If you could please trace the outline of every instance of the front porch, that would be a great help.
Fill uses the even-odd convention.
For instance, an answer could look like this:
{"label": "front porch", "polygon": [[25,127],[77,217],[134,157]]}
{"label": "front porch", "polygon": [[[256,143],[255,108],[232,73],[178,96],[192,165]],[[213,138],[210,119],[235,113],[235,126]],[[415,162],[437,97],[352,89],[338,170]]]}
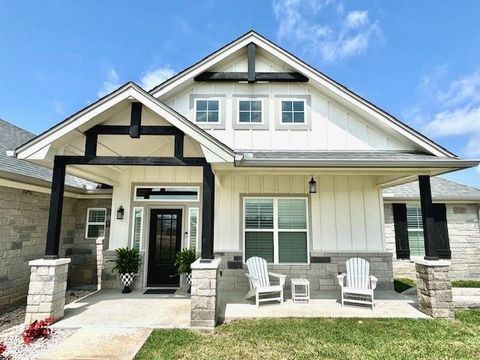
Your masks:
{"label": "front porch", "polygon": [[[174,294],[163,295],[159,294],[144,294],[144,290],[136,290],[129,294],[123,294],[117,289],[104,289],[80,299],[73,303],[66,305],[64,318],[55,323],[54,327],[63,328],[82,328],[86,327],[119,328],[190,328],[190,309],[191,303],[189,294],[179,290]],[[267,303],[257,308],[253,302],[244,299],[245,293],[241,291],[222,291],[219,295],[218,319],[222,322],[226,322],[237,319],[252,318],[288,318],[292,317],[309,318],[430,318],[417,309],[416,297],[402,295],[390,290],[381,290],[376,292],[376,306],[373,311],[368,307],[347,304],[342,308],[338,299],[339,291],[314,291],[311,295],[311,300],[309,304],[292,304],[290,292],[286,291],[284,303]]]}

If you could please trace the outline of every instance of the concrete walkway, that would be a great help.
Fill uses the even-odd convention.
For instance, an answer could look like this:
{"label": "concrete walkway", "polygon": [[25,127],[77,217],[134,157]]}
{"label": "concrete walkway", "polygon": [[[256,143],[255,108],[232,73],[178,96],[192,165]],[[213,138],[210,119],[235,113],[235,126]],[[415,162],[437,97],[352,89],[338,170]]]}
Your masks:
{"label": "concrete walkway", "polygon": [[144,291],[137,290],[129,294],[122,294],[120,290],[114,289],[104,289],[66,306],[64,318],[54,324],[54,327],[65,328],[90,328],[94,327],[107,328],[187,328],[190,324],[190,299],[189,294],[179,292],[169,295],[151,294],[143,294]]}
{"label": "concrete walkway", "polygon": [[151,329],[137,329],[129,328],[120,329],[96,327],[94,328],[87,327],[78,330],[77,332],[55,347],[43,357],[46,360],[87,360],[101,359],[112,360],[129,360],[133,359],[151,333]]}

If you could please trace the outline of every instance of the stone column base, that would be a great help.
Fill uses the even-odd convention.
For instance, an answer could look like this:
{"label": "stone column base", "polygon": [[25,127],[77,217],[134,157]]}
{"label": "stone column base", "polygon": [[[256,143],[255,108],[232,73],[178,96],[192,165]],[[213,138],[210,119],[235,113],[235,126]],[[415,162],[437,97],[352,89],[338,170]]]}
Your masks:
{"label": "stone column base", "polygon": [[221,258],[217,258],[208,263],[201,262],[198,258],[192,265],[191,306],[191,318],[190,323],[192,327],[212,328],[216,325],[217,315],[217,298],[218,270],[221,262]]}
{"label": "stone column base", "polygon": [[48,317],[52,317],[56,321],[64,316],[65,299],[65,295],[67,283],[68,265],[72,259],[69,258],[63,258],[59,259],[41,259],[30,261],[31,271],[30,281],[27,300],[25,323],[28,324],[36,320],[42,320]]}
{"label": "stone column base", "polygon": [[432,260],[420,260],[415,262],[416,273],[417,277],[417,293],[419,310],[435,318],[441,318],[454,319],[452,288],[450,274],[450,261],[440,260],[430,261]]}

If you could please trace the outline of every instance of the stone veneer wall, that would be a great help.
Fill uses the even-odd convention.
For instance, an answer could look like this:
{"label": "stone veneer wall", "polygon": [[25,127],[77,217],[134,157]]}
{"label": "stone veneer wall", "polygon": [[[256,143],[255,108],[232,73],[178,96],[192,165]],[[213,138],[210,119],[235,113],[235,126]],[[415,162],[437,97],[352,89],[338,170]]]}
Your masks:
{"label": "stone veneer wall", "polygon": [[[480,247],[479,206],[475,204],[446,204],[448,229],[452,255],[450,273],[451,279],[480,279]],[[392,204],[384,204],[385,224],[385,234],[387,250],[393,253],[393,271],[395,277],[407,277],[415,279],[416,275],[415,264],[412,260],[396,260],[395,237]]]}
{"label": "stone veneer wall", "polygon": [[[50,195],[41,193],[0,186],[0,312],[25,302],[28,290],[30,271],[28,262],[42,257],[45,251]],[[62,223],[60,255],[73,258],[69,268],[70,284],[81,284],[81,279],[88,280],[87,285],[92,285],[91,278],[89,274],[90,263],[95,264],[95,252],[90,253],[88,243],[92,243],[94,248],[95,239],[84,241],[84,236],[86,213],[86,207],[100,207],[100,202],[109,208],[111,200],[72,199],[66,197],[64,201]],[[72,276],[74,267],[81,273],[81,277],[76,275]]]}
{"label": "stone veneer wall", "polygon": [[[373,274],[379,279],[377,289],[393,289],[392,257],[391,253],[385,252],[360,253],[350,252],[314,252],[312,256],[310,265],[269,265],[269,269],[273,272],[279,273],[287,275],[286,283],[286,287],[290,289],[290,279],[295,277],[306,278],[310,280],[311,291],[328,290],[336,290],[338,287],[338,282],[336,278],[338,274],[346,271],[345,266],[346,261],[352,257],[360,257],[365,259],[370,262],[372,276]],[[216,253],[217,256],[221,256],[222,260],[219,270],[219,290],[232,290],[247,291],[249,288],[248,281],[245,275],[246,266],[242,264],[242,253],[233,253]],[[313,261],[326,261],[322,263]]]}

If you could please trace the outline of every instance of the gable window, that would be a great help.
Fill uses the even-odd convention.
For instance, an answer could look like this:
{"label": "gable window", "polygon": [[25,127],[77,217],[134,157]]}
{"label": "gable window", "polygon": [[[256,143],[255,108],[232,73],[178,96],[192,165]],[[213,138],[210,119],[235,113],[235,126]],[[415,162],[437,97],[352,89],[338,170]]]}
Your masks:
{"label": "gable window", "polygon": [[89,239],[101,237],[105,235],[106,219],[106,215],[107,211],[105,208],[88,208],[87,211],[85,238]]}
{"label": "gable window", "polygon": [[424,238],[422,217],[421,208],[417,206],[407,206],[407,221],[408,239],[410,252],[410,256],[425,256]]}
{"label": "gable window", "polygon": [[213,100],[195,99],[195,106],[196,122],[201,123],[220,123],[219,112],[219,100]]}
{"label": "gable window", "polygon": [[281,100],[281,122],[285,124],[305,124],[305,101],[301,100]]}
{"label": "gable window", "polygon": [[308,262],[308,239],[307,206],[306,198],[245,198],[244,205],[244,260],[246,261],[249,257],[256,256],[262,257],[270,263],[300,263],[304,264]]}
{"label": "gable window", "polygon": [[239,100],[239,115],[238,119],[239,123],[262,123],[262,100]]}

